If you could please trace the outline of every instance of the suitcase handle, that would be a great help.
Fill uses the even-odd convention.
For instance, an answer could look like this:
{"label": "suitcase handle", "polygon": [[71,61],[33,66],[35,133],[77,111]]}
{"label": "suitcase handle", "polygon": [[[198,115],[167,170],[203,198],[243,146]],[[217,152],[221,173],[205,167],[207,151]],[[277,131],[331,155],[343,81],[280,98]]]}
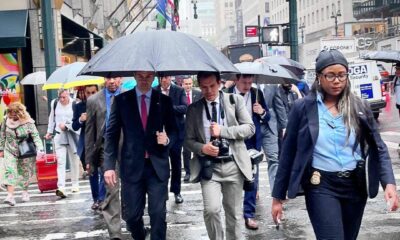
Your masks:
{"label": "suitcase handle", "polygon": [[56,163],[56,158],[53,158],[53,160],[49,160],[48,157],[47,153],[45,156],[45,164],[52,164]]}

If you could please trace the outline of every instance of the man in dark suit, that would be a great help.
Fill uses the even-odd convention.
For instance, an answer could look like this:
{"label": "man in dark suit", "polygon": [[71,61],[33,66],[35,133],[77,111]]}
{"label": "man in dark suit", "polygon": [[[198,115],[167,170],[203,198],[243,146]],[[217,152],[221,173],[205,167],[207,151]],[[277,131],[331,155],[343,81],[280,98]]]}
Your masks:
{"label": "man in dark suit", "polygon": [[176,137],[177,129],[173,113],[172,100],[151,87],[155,76],[155,72],[140,72],[133,74],[138,84],[135,88],[116,96],[113,103],[108,127],[105,135],[104,166],[106,183],[112,185],[116,184],[115,163],[118,157],[119,148],[118,144],[122,130],[123,136],[120,169],[122,208],[123,218],[127,224],[127,229],[131,232],[133,239],[144,240],[147,232],[144,227],[143,217],[147,193],[148,199],[148,210],[150,218],[151,232],[151,239],[166,239],[166,204],[168,189],[168,179],[170,175],[170,169],[168,160],[170,145]]}
{"label": "man in dark suit", "polygon": [[[185,76],[183,79],[183,87],[185,91],[186,96],[188,105],[189,105],[201,99],[202,95],[201,91],[194,89],[193,88],[193,79],[189,76]],[[186,173],[184,178],[184,182],[189,182],[190,176],[190,166],[189,166],[192,153],[185,147],[183,147],[183,153],[182,153],[184,161],[184,168]]]}
{"label": "man in dark suit", "polygon": [[[253,122],[255,126],[255,134],[249,139],[245,140],[246,148],[249,149],[255,149],[261,152],[262,140],[263,136],[262,135],[261,126],[266,125],[270,117],[270,115],[264,99],[263,93],[258,89],[252,87],[254,75],[244,74],[239,74],[235,82],[235,86],[230,87],[228,90],[229,93],[234,93],[243,96],[246,109],[252,117]],[[253,230],[258,229],[258,224],[255,219],[256,203],[256,197],[258,189],[258,174],[259,170],[258,165],[252,165],[256,172],[254,177],[255,185],[254,189],[251,191],[245,191],[243,206],[245,224],[246,228]]]}
{"label": "man in dark suit", "polygon": [[[90,170],[90,165],[86,164],[85,157],[85,130],[87,117],[86,110],[86,100],[92,95],[98,92],[98,85],[88,85],[84,87],[84,97],[81,102],[73,105],[73,112],[72,127],[74,131],[81,130],[78,142],[77,150],[77,154],[81,160],[83,168],[86,170]],[[99,174],[98,168],[94,168],[91,172],[89,179],[92,194],[93,204],[90,209],[97,210],[101,204],[104,200],[106,191],[104,183],[104,178],[102,174]]]}
{"label": "man in dark suit", "polygon": [[[115,78],[105,78],[105,88],[89,98],[88,98],[86,107],[87,113],[87,118],[85,132],[85,145],[86,163],[89,164],[92,169],[100,168],[100,170],[104,171],[103,161],[104,157],[104,141],[103,137],[105,132],[105,129],[108,125],[108,121],[111,109],[111,104],[114,98],[120,91],[121,77]],[[111,239],[122,239],[121,228],[121,208],[119,194],[119,180],[118,184],[114,187],[106,184],[106,197],[100,207],[102,210],[102,214],[107,225],[109,234]]]}
{"label": "man in dark suit", "polygon": [[170,153],[171,169],[170,192],[173,192],[175,196],[175,202],[178,204],[183,203],[183,199],[180,193],[181,191],[182,160],[181,158],[184,135],[185,118],[184,117],[187,109],[187,105],[186,96],[183,88],[173,84],[171,84],[171,76],[162,76],[160,79],[160,84],[156,89],[161,92],[165,95],[170,97],[172,101],[173,107],[173,112],[175,117],[175,121],[178,128],[178,135],[176,139],[172,142]]}

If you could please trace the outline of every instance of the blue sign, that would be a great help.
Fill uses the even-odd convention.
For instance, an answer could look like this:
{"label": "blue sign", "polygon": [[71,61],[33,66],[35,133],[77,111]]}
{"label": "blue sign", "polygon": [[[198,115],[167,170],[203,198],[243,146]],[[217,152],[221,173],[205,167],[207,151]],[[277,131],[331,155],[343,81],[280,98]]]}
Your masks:
{"label": "blue sign", "polygon": [[361,84],[360,86],[361,98],[366,99],[367,99],[373,98],[373,90],[371,82],[370,84]]}

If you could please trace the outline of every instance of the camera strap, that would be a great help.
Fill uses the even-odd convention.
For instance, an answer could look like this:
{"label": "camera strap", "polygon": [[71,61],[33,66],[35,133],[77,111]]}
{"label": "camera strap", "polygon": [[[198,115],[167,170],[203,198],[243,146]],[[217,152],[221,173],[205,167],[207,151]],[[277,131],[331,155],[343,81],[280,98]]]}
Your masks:
{"label": "camera strap", "polygon": [[[222,121],[222,125],[224,125],[224,121],[225,115],[224,109],[222,104],[223,104],[222,94],[220,92],[219,97],[219,106],[220,118]],[[203,97],[203,102],[206,113],[207,120],[211,122],[212,120],[212,119],[208,105],[206,100]],[[218,119],[218,116],[217,117]]]}

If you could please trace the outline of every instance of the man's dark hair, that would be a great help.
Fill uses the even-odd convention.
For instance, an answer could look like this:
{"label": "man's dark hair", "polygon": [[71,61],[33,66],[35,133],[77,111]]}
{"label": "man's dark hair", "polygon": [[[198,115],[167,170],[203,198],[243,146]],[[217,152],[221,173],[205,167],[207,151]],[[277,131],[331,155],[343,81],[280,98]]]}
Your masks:
{"label": "man's dark hair", "polygon": [[252,74],[236,74],[236,80],[239,80],[240,78],[241,77],[246,78],[250,77],[254,77],[256,75]]}
{"label": "man's dark hair", "polygon": [[219,73],[217,72],[199,72],[197,75],[197,79],[199,86],[201,81],[202,80],[208,78],[212,76],[215,76],[218,84],[219,82],[220,84],[221,78],[221,77]]}
{"label": "man's dark hair", "polygon": [[99,89],[99,88],[97,84],[93,84],[91,85],[85,85],[84,89],[91,87],[96,87],[97,92]]}

